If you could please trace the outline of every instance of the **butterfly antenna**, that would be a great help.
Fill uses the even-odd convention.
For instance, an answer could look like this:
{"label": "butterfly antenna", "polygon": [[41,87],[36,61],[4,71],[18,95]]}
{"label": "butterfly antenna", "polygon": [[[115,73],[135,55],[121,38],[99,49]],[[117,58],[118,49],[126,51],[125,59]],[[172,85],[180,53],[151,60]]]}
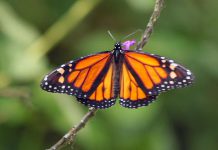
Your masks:
{"label": "butterfly antenna", "polygon": [[122,39],[122,41],[137,33],[138,32],[142,32],[143,30],[141,29],[137,29],[137,30],[129,34]]}
{"label": "butterfly antenna", "polygon": [[111,38],[116,42],[117,42],[116,38],[114,37],[110,31],[109,29],[108,31],[107,31]]}

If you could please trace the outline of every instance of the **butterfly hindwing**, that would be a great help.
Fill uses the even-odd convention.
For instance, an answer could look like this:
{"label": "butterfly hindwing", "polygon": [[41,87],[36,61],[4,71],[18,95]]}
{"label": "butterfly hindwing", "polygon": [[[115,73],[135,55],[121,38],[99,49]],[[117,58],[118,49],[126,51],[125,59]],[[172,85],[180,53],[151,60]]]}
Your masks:
{"label": "butterfly hindwing", "polygon": [[[139,97],[137,101],[132,97],[128,98],[124,97],[121,96],[121,104],[125,107],[127,107],[136,108],[147,104],[156,98],[156,96],[160,94],[160,93],[171,89],[183,87],[190,85],[192,82],[194,77],[193,76],[189,70],[171,60],[166,59],[166,58],[155,55],[150,55],[152,54],[136,51],[124,51],[124,58],[123,63],[125,67],[121,67],[126,69],[130,77],[132,76],[131,84],[126,87],[125,86],[123,87],[127,89],[129,88],[131,92],[134,90],[133,86],[134,81],[140,90],[138,91],[142,91],[146,96],[143,100],[144,102],[140,101]],[[124,75],[121,72],[121,83]],[[122,68],[123,72],[126,70]],[[121,85],[120,84],[122,90],[122,83]],[[122,92],[119,94],[122,95]],[[131,105],[129,104],[132,103]]]}
{"label": "butterfly hindwing", "polygon": [[116,97],[114,93],[113,84],[113,78],[114,70],[113,67],[115,66],[111,63],[110,62],[109,68],[106,72],[102,79],[99,81],[101,81],[98,85],[97,87],[88,98],[78,98],[79,101],[86,105],[97,108],[106,108],[110,107],[115,104]]}
{"label": "butterfly hindwing", "polygon": [[115,103],[112,87],[112,83],[109,84],[108,81],[112,82],[113,70],[112,60],[113,56],[110,51],[106,51],[92,55],[90,55],[75,61],[71,61],[61,66],[45,77],[41,83],[41,87],[45,90],[49,92],[60,93],[64,93],[76,96],[78,100],[82,103],[93,107],[100,108],[109,107]]}
{"label": "butterfly hindwing", "polygon": [[156,98],[156,95],[148,95],[146,91],[143,91],[141,87],[139,85],[135,78],[131,72],[127,67],[126,63],[124,62],[123,61],[120,77],[120,104],[125,107],[132,108],[137,108],[139,107],[148,105],[151,102]]}

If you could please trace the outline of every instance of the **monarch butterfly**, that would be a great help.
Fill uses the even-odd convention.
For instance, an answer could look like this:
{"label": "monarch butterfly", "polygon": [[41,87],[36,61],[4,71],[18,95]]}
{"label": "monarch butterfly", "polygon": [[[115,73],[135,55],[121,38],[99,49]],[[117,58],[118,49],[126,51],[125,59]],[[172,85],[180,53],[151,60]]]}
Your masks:
{"label": "monarch butterfly", "polygon": [[123,107],[132,108],[136,108],[147,105],[153,101],[160,93],[168,90],[187,86],[191,84],[194,78],[191,71],[176,63],[172,60],[156,55],[135,50],[128,50],[130,46],[135,43],[131,41],[128,41],[122,44],[119,42],[115,44],[113,50],[101,52],[72,61],[62,65],[44,77],[41,83],[41,88],[49,92],[58,93],[64,93],[76,96],[78,101],[85,105],[90,107],[101,108],[101,109],[110,107],[115,104],[116,98],[120,98],[119,102]]}

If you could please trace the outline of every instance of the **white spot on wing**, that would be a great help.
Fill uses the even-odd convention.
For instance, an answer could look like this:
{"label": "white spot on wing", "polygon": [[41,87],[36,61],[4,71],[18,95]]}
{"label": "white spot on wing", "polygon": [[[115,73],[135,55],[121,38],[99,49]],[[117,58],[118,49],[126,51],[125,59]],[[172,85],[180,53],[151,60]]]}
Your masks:
{"label": "white spot on wing", "polygon": [[187,75],[191,75],[191,72],[189,71],[187,71]]}
{"label": "white spot on wing", "polygon": [[163,63],[165,63],[167,61],[164,59],[160,61]]}
{"label": "white spot on wing", "polygon": [[48,75],[46,75],[44,79],[44,81],[47,81],[48,77]]}
{"label": "white spot on wing", "polygon": [[191,79],[190,76],[187,76],[186,79],[189,79],[187,80]]}
{"label": "white spot on wing", "polygon": [[170,84],[174,84],[174,81],[169,81]]}

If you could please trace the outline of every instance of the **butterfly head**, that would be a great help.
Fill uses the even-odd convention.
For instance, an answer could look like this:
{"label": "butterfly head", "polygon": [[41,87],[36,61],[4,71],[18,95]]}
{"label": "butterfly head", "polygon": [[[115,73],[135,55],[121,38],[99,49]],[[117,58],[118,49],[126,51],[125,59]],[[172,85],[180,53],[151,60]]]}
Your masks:
{"label": "butterfly head", "polygon": [[129,40],[122,43],[120,42],[116,42],[114,46],[114,49],[112,50],[119,50],[117,51],[122,50],[129,50],[131,46],[133,46],[136,42],[136,40]]}
{"label": "butterfly head", "polygon": [[122,46],[121,42],[116,42],[114,46],[114,50],[121,50],[122,49],[121,44]]}

